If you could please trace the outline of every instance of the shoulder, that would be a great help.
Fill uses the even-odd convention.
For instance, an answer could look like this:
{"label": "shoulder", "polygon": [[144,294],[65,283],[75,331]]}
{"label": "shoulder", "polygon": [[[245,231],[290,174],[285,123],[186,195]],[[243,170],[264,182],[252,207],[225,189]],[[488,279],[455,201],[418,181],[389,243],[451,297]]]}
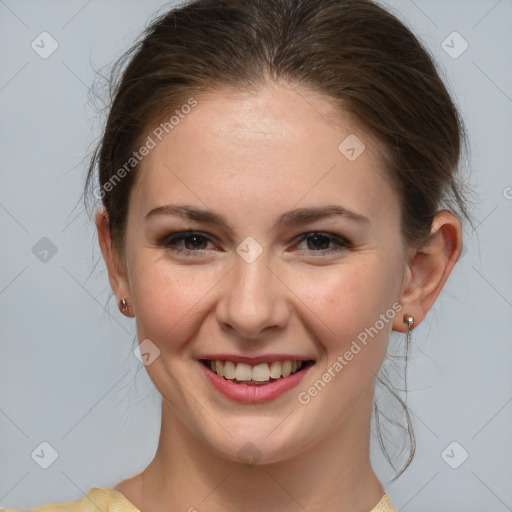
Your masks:
{"label": "shoulder", "polygon": [[27,509],[14,509],[0,508],[0,512],[20,512],[20,510],[30,510],[30,512],[140,512],[124,495],[117,491],[112,489],[106,489],[93,487],[79,500],[67,502],[51,503]]}
{"label": "shoulder", "polygon": [[396,512],[396,510],[387,494],[384,494],[384,495],[377,505],[373,508],[371,512]]}

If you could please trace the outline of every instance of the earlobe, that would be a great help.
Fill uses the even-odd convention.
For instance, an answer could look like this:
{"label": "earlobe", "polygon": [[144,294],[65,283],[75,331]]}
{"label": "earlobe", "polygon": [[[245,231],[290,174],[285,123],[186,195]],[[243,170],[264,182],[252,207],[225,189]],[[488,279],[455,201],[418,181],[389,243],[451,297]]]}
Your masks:
{"label": "earlobe", "polygon": [[103,206],[96,212],[96,224],[100,248],[107,268],[110,285],[119,302],[123,298],[130,296],[130,290],[125,268],[116,248],[113,244],[109,228],[108,214]]}
{"label": "earlobe", "polygon": [[135,314],[132,303],[131,305],[126,298],[122,298],[118,303],[119,310],[126,316],[131,318],[135,316]]}
{"label": "earlobe", "polygon": [[[441,292],[452,270],[460,255],[462,247],[462,230],[460,221],[457,216],[448,211],[444,210],[434,216],[429,237],[423,245],[413,252],[409,259],[404,286],[400,302],[408,314],[414,317],[415,328],[424,318]],[[407,329],[401,318],[397,318],[393,326],[394,330],[404,333]]]}

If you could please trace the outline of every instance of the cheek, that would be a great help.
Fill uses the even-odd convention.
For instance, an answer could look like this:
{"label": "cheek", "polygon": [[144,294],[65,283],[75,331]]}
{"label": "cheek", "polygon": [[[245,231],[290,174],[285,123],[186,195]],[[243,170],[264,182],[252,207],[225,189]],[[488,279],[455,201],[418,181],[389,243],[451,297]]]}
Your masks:
{"label": "cheek", "polygon": [[396,271],[383,265],[375,255],[363,262],[343,265],[321,270],[317,268],[308,275],[303,273],[294,275],[294,291],[304,304],[309,318],[316,319],[315,324],[319,327],[317,333],[324,345],[336,350],[342,349],[367,328],[371,326],[391,307],[397,282]]}
{"label": "cheek", "polygon": [[201,320],[198,316],[205,304],[214,284],[220,280],[216,273],[199,266],[172,265],[163,260],[149,262],[140,259],[135,268],[133,287],[139,339],[149,338],[163,350],[176,349],[187,340],[200,325]]}

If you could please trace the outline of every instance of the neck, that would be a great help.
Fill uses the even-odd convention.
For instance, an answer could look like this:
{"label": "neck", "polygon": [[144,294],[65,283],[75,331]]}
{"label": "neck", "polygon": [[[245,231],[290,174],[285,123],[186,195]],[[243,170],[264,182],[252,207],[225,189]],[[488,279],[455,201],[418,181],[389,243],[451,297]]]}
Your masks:
{"label": "neck", "polygon": [[136,506],[145,512],[160,512],[172,510],[221,512],[276,510],[287,512],[306,510],[310,512],[369,512],[383,496],[384,491],[371,466],[369,454],[369,410],[363,421],[352,421],[296,456],[277,463],[251,466],[225,459],[199,440],[174,412],[167,402],[162,401],[162,425],[158,448],[154,459],[142,473],[136,477],[137,483],[131,496],[125,494]]}

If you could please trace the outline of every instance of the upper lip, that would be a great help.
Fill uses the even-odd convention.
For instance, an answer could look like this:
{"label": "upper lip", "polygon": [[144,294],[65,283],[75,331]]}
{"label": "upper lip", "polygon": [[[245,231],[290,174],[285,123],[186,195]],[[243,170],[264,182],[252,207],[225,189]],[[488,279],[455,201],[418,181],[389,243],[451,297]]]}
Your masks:
{"label": "upper lip", "polygon": [[299,355],[285,354],[269,354],[253,357],[243,356],[235,354],[204,354],[196,358],[199,360],[214,360],[229,361],[251,365],[256,365],[258,364],[276,361],[305,361],[314,360],[313,357]]}

